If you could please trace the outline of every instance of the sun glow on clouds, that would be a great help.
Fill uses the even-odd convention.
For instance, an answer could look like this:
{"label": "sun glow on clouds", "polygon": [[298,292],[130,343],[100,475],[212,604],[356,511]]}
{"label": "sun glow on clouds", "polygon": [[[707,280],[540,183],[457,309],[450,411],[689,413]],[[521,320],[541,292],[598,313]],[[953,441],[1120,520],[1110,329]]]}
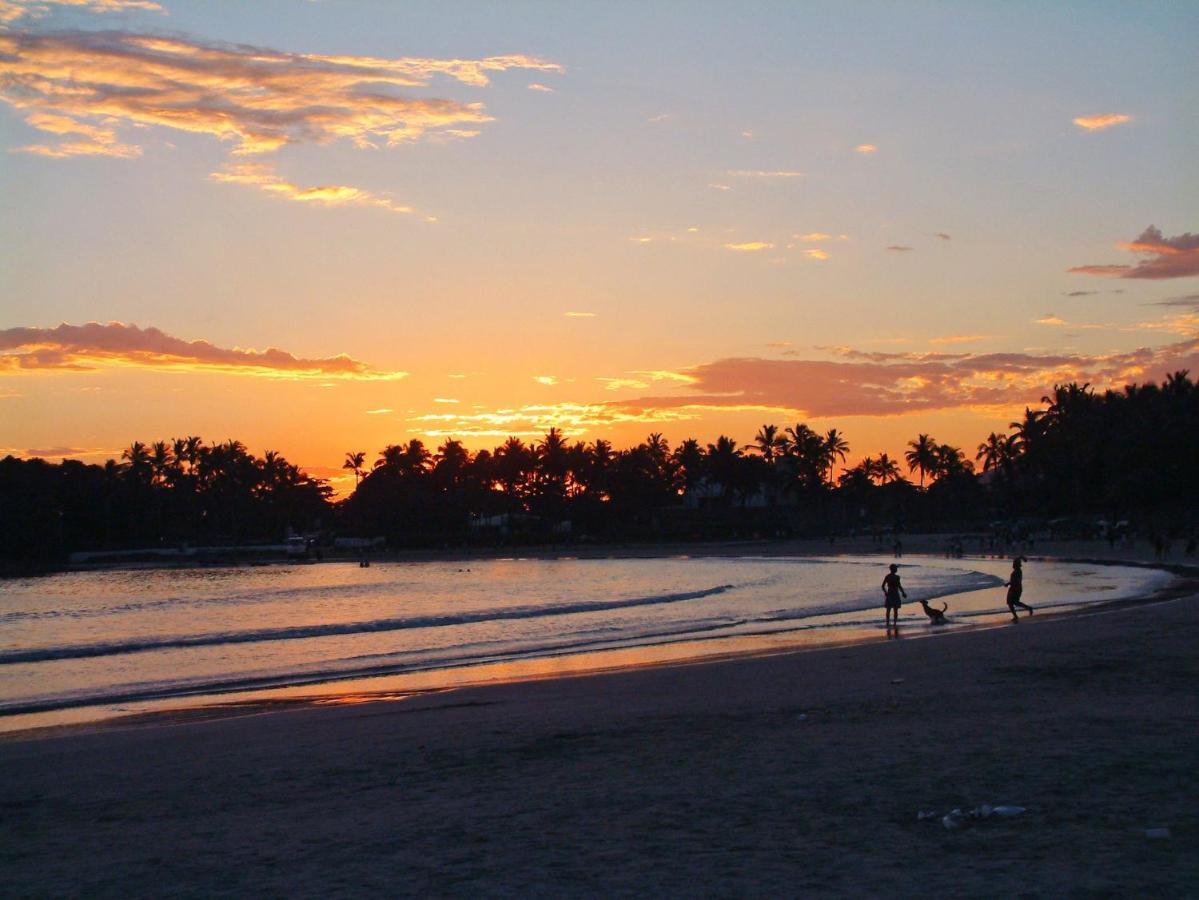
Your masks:
{"label": "sun glow on clouds", "polygon": [[1131,121],[1132,116],[1125,114],[1109,113],[1075,117],[1072,122],[1077,126],[1089,132],[1102,130]]}
{"label": "sun glow on clouds", "polygon": [[92,322],[82,325],[61,324],[55,328],[21,327],[0,330],[0,372],[9,374],[45,371],[85,372],[103,368],[120,367],[249,375],[285,379],[336,379],[371,381],[391,381],[406,378],[407,372],[376,370],[346,355],[308,359],[274,348],[264,350],[220,348],[204,340],[188,341],[172,336],[152,327],[143,329],[133,324]]}
{"label": "sun glow on clouds", "polygon": [[805,250],[805,253],[809,258],[822,261],[829,259],[829,254],[824,250],[817,248]]}
{"label": "sun glow on clouds", "polygon": [[[524,54],[473,59],[386,58],[292,53],[241,45],[209,43],[182,37],[160,37],[120,31],[24,32],[0,31],[0,99],[27,113],[31,126],[62,135],[61,122],[49,129],[37,114],[52,114],[82,125],[97,119],[104,130],[119,126],[156,126],[235,142],[234,155],[267,153],[289,144],[347,140],[361,148],[396,145],[433,137],[472,137],[480,124],[492,121],[480,102],[406,96],[395,89],[423,89],[438,75],[472,87],[487,86],[490,73],[513,69],[562,72],[560,65]],[[109,155],[130,155],[113,137]]]}
{"label": "sun glow on clouds", "polygon": [[[391,199],[351,186],[333,185],[302,187],[289,182],[276,174],[272,165],[261,163],[228,164],[224,170],[210,173],[209,178],[218,182],[248,185],[289,200],[323,206],[372,206],[401,214],[416,214],[415,210],[409,206],[396,204]],[[426,222],[436,222],[435,217],[424,216]]]}
{"label": "sun glow on clouds", "polygon": [[140,147],[119,142],[113,129],[77,122],[67,117],[46,113],[35,113],[27,117],[27,123],[40,130],[61,136],[72,135],[82,136],[83,140],[65,141],[55,145],[28,145],[16,148],[16,152],[24,152],[51,158],[96,155],[129,158],[140,156],[142,152]]}
{"label": "sun glow on clouds", "polygon": [[872,154],[878,152],[878,146],[871,144],[862,144],[855,147],[855,152],[862,154]]}
{"label": "sun glow on clouds", "polygon": [[408,422],[418,426],[418,432],[431,438],[451,437],[470,438],[541,437],[554,426],[569,435],[592,431],[600,433],[625,423],[664,423],[699,419],[699,411],[690,409],[650,410],[625,409],[604,403],[561,403],[557,404],[534,404],[467,414],[427,414],[410,418]]}
{"label": "sun glow on clouds", "polygon": [[593,312],[579,311],[569,311],[564,314],[564,316],[570,318],[594,318],[597,314]]}
{"label": "sun glow on clouds", "polygon": [[833,360],[740,358],[724,359],[690,368],[685,392],[609,403],[607,407],[640,414],[691,413],[704,409],[731,411],[748,409],[789,410],[812,417],[881,416],[940,410],[1011,410],[1040,399],[1055,383],[1088,382],[1097,387],[1119,386],[1149,374],[1158,377],[1181,368],[1199,367],[1199,342],[1193,321],[1189,338],[1166,346],[1091,356],[1044,353],[907,353],[865,352],[847,348],[834,351],[839,358]]}
{"label": "sun glow on clouds", "polygon": [[1147,257],[1134,265],[1087,265],[1068,268],[1069,273],[1128,279],[1160,280],[1199,275],[1199,234],[1185,233],[1168,239],[1156,226],[1150,225],[1134,241],[1117,244],[1120,249]]}
{"label": "sun glow on clouds", "polygon": [[755,252],[764,250],[773,249],[775,245],[773,243],[761,241],[752,241],[741,243],[727,243],[723,245],[726,249],[739,252]]}

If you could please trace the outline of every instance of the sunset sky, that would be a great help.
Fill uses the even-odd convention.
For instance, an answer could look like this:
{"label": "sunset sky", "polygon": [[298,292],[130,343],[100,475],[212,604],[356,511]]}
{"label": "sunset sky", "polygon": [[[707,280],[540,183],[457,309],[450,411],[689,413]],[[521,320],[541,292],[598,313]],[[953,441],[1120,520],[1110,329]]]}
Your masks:
{"label": "sunset sky", "polygon": [[130,443],[193,434],[276,450],[318,475],[340,477],[343,454],[421,437],[432,448],[451,435],[478,449],[559,426],[572,438],[631,444],[658,430],[672,440],[730,434],[747,443],[764,422],[846,431],[856,457],[901,450],[919,432],[972,449],[1062,380],[1106,386],[1199,368],[1199,11],[1194,3],[556,3],[359,2],[355,0],[0,0],[0,453],[102,461]]}

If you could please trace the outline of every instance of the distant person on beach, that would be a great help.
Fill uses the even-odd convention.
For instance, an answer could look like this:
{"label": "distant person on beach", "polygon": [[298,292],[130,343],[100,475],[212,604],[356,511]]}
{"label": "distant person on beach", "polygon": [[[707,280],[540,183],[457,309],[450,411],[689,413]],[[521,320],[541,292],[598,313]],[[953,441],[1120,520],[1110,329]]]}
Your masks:
{"label": "distant person on beach", "polygon": [[1004,585],[1008,587],[1007,604],[1014,622],[1018,622],[1017,607],[1026,609],[1029,615],[1033,614],[1033,608],[1021,601],[1023,576],[1022,567],[1022,557],[1018,556],[1013,559],[1013,566],[1009,581]]}
{"label": "distant person on beach", "polygon": [[901,606],[901,597],[907,600],[907,594],[901,583],[900,577],[897,573],[898,565],[892,563],[889,567],[889,573],[884,577],[881,586],[885,599],[885,612],[887,628],[892,626],[892,616],[894,619],[894,626],[898,627],[898,613]]}

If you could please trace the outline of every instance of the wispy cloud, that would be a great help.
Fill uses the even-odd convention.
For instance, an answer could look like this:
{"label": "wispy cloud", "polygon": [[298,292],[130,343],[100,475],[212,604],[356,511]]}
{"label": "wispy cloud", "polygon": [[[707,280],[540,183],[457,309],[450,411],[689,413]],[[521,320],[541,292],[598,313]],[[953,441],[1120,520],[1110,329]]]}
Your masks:
{"label": "wispy cloud", "polygon": [[734,243],[727,243],[723,245],[726,249],[739,252],[755,252],[764,250],[773,249],[775,245],[773,243],[761,241],[750,241],[752,242]]}
{"label": "wispy cloud", "polygon": [[1183,307],[1190,308],[1199,307],[1199,293],[1167,298],[1149,303],[1149,305],[1168,307]]}
{"label": "wispy cloud", "polygon": [[538,92],[554,93],[554,89],[553,88],[541,83],[530,83],[527,87],[528,90]]}
{"label": "wispy cloud", "polygon": [[934,232],[933,236],[941,240],[945,241],[949,241],[953,238],[948,233],[940,232]]}
{"label": "wispy cloud", "polygon": [[33,113],[26,117],[26,122],[39,130],[61,136],[75,136],[82,139],[63,141],[55,145],[37,144],[16,148],[16,152],[24,152],[51,158],[65,158],[75,156],[106,156],[128,158],[140,156],[142,152],[141,147],[122,143],[118,140],[114,129],[77,122],[67,117],[48,113]]}
{"label": "wispy cloud", "polygon": [[377,408],[364,411],[369,415],[381,415],[388,414],[394,412],[394,410],[390,408]]}
{"label": "wispy cloud", "polygon": [[564,313],[564,316],[570,318],[593,318],[597,316],[597,314],[593,312],[579,311],[569,311]]}
{"label": "wispy cloud", "polygon": [[639,389],[644,389],[649,387],[649,382],[638,378],[604,377],[598,377],[597,380],[603,384],[606,390],[614,391],[628,388]]}
{"label": "wispy cloud", "polygon": [[[273,165],[265,163],[228,164],[224,169],[209,174],[209,178],[218,182],[251,186],[284,199],[321,206],[371,206],[402,214],[415,214],[416,210],[410,206],[398,204],[388,197],[350,186],[340,185],[326,185],[303,187],[287,181],[275,172]],[[436,221],[434,217],[424,216],[425,221]]]}
{"label": "wispy cloud", "polygon": [[789,170],[729,170],[726,174],[733,177],[744,178],[771,179],[789,179],[803,177],[804,173],[799,171]]}
{"label": "wispy cloud", "polygon": [[872,154],[877,152],[879,148],[875,145],[866,143],[865,144],[861,144],[854,148],[856,153],[863,154]]}
{"label": "wispy cloud", "polygon": [[1107,264],[1078,266],[1067,269],[1070,273],[1129,279],[1161,280],[1199,275],[1199,234],[1186,233],[1167,239],[1156,226],[1150,225],[1133,241],[1116,245],[1122,249],[1145,257],[1135,265],[1118,265]]}
{"label": "wispy cloud", "polygon": [[468,413],[432,413],[413,417],[407,420],[419,433],[432,438],[449,437],[473,438],[540,437],[552,426],[571,436],[588,431],[605,432],[616,426],[627,423],[656,424],[699,418],[697,412],[688,410],[636,410],[622,408],[619,404],[601,403],[561,403],[557,404],[534,404]]}
{"label": "wispy cloud", "polygon": [[14,455],[29,458],[53,459],[60,458],[108,458],[117,456],[120,451],[114,448],[92,447],[82,447],[67,445],[54,445],[22,449],[10,448],[0,448],[0,455]]}
{"label": "wispy cloud", "polygon": [[559,383],[556,376],[550,375],[539,375],[537,376],[533,376],[533,380],[539,384],[546,386],[553,386]]}
{"label": "wispy cloud", "polygon": [[1102,130],[1131,121],[1132,117],[1126,114],[1114,113],[1104,113],[1077,117],[1072,120],[1075,125],[1089,132]]}
{"label": "wispy cloud", "polygon": [[930,338],[930,343],[934,345],[943,345],[974,342],[991,339],[993,335],[969,334],[964,335],[949,335]]}
{"label": "wispy cloud", "polygon": [[901,253],[911,252],[915,248],[905,245],[890,245],[885,248],[887,251]]}
{"label": "wispy cloud", "polygon": [[56,8],[69,8],[92,13],[128,12],[136,10],[160,12],[164,10],[160,4],[151,0],[0,0],[0,24],[8,24],[24,18],[40,18]]}
{"label": "wispy cloud", "polygon": [[377,370],[346,355],[320,358],[302,358],[274,347],[264,350],[220,348],[204,340],[189,341],[175,337],[153,327],[145,328],[118,322],[100,323],[92,322],[82,325],[61,324],[53,328],[19,327],[0,330],[0,372],[11,374],[50,370],[76,372],[118,367],[217,372],[293,379],[328,378],[373,381],[397,380],[406,377],[406,372]]}
{"label": "wispy cloud", "polygon": [[824,250],[817,248],[805,250],[805,253],[809,258],[822,261],[829,259],[829,254]]}
{"label": "wispy cloud", "polygon": [[469,137],[478,133],[478,126],[492,120],[480,103],[399,94],[425,87],[438,75],[475,88],[487,85],[491,74],[511,69],[558,72],[561,66],[532,56],[514,55],[476,59],[388,58],[292,53],[256,47],[118,31],[0,32],[0,100],[29,114],[32,126],[61,135],[61,122],[48,129],[31,117],[39,113],[68,118],[77,125],[111,130],[121,126],[154,126],[234,141],[233,154],[267,153],[288,144],[349,140],[359,147],[389,146],[434,137]]}

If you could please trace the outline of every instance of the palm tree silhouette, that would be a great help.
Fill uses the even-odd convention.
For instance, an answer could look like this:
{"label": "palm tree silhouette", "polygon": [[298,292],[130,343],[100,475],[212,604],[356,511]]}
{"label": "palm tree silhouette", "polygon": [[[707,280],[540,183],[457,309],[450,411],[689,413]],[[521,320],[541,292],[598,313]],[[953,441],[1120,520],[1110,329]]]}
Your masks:
{"label": "palm tree silhouette", "polygon": [[833,467],[839,458],[843,464],[850,450],[850,446],[847,440],[834,428],[829,430],[825,436],[823,450],[826,463],[826,480],[831,484]]}
{"label": "palm tree silhouette", "polygon": [[900,478],[900,471],[896,462],[889,457],[887,453],[883,452],[879,456],[878,460],[874,463],[874,473],[879,482],[884,485]]}
{"label": "palm tree silhouette", "polygon": [[342,465],[342,469],[352,469],[355,476],[355,487],[357,488],[363,469],[366,456],[365,451],[346,452],[345,460]]}
{"label": "palm tree silhouette", "polygon": [[919,470],[920,476],[919,488],[923,489],[926,475],[936,470],[938,460],[936,442],[927,434],[920,434],[915,441],[909,441],[908,445],[910,449],[904,455],[910,472]]}

